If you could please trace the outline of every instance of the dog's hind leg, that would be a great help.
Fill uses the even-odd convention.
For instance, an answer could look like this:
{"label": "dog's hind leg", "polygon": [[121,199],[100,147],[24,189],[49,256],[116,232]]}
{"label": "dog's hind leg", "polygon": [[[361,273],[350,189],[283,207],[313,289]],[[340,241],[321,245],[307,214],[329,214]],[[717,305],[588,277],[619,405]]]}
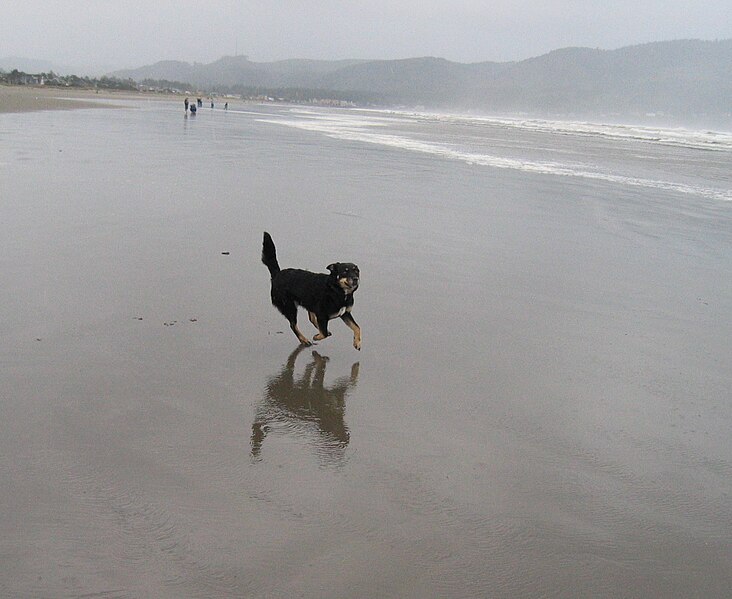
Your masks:
{"label": "dog's hind leg", "polygon": [[298,339],[302,344],[308,346],[312,345],[312,342],[306,337],[302,333],[299,329],[297,325],[296,321],[290,321],[290,325],[291,329]]}
{"label": "dog's hind leg", "polygon": [[312,342],[307,339],[298,328],[297,323],[297,306],[293,301],[273,302],[279,310],[287,319],[293,332],[302,344],[308,346],[312,345]]}
{"label": "dog's hind leg", "polygon": [[312,342],[306,337],[303,334],[299,329],[297,325],[296,318],[294,320],[290,320],[290,325],[291,329],[298,339],[302,344],[308,346],[312,345]]}

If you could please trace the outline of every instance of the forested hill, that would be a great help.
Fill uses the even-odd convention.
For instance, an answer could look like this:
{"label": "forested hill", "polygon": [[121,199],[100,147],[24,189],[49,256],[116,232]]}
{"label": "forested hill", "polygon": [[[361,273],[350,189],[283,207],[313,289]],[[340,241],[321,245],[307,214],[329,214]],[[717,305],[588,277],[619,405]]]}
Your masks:
{"label": "forested hill", "polygon": [[672,115],[729,114],[732,110],[732,40],[715,41],[680,40],[645,44],[613,50],[567,48],[522,61],[500,63],[490,62],[463,64],[432,57],[395,60],[353,60],[331,61],[293,60],[265,63],[252,62],[245,57],[225,57],[210,64],[162,62],[132,70],[118,71],[112,75],[125,79],[161,79],[183,81],[208,88],[299,88],[345,92],[368,97],[382,104],[422,105],[426,107],[557,113],[664,113]]}

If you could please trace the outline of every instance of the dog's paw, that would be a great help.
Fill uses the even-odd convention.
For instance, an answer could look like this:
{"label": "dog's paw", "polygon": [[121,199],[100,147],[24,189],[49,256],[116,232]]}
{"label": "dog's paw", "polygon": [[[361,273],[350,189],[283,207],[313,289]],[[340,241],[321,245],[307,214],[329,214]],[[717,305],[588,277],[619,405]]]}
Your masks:
{"label": "dog's paw", "polygon": [[359,339],[354,339],[353,345],[355,349],[360,351],[361,349],[361,340]]}
{"label": "dog's paw", "polygon": [[325,338],[321,333],[317,333],[313,338],[314,341],[320,341],[324,339]]}

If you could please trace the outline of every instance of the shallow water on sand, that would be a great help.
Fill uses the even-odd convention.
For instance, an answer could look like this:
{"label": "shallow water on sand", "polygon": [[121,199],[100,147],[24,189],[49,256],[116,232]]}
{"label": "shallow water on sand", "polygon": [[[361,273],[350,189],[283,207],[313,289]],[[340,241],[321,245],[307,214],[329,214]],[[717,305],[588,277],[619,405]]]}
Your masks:
{"label": "shallow water on sand", "polygon": [[[187,119],[178,105],[140,102],[124,110],[90,110],[0,115],[0,370],[0,596],[17,597],[692,597],[724,597],[732,584],[732,351],[732,221],[730,148],[707,134],[626,135],[622,130],[402,114],[231,105],[229,112],[206,109]],[[262,230],[272,233],[282,265],[322,271],[332,261],[355,261],[363,275],[353,314],[363,329],[363,351],[353,350],[349,329],[333,321],[331,338],[303,349],[268,301],[268,273],[259,261]]]}

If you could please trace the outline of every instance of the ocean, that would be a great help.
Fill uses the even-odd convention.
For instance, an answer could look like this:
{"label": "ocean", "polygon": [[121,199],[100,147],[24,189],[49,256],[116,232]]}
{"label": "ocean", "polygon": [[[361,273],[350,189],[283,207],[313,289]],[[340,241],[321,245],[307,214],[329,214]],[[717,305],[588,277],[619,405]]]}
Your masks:
{"label": "ocean", "polygon": [[[184,116],[182,102],[119,100],[117,108],[0,114],[0,372],[0,597],[725,597],[732,584],[732,132],[418,112],[243,104],[234,100]],[[363,332],[363,349],[355,351],[348,327],[332,321],[330,338],[303,348],[269,301],[269,274],[259,259],[264,230],[272,233],[281,266],[323,271],[332,261],[355,262],[362,272],[353,313]],[[299,328],[315,334],[303,312]]]}

